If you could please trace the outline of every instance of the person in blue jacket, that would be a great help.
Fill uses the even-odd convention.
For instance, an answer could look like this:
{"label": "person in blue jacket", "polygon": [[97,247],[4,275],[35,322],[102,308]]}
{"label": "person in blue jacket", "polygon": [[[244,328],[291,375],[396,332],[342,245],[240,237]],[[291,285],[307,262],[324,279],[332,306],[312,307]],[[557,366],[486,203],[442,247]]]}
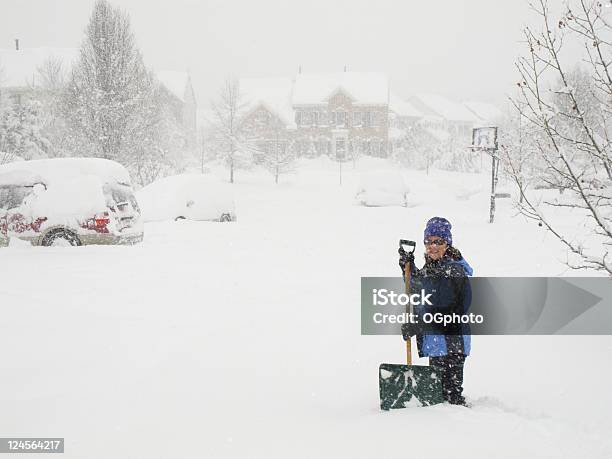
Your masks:
{"label": "person in blue jacket", "polygon": [[[404,274],[406,262],[411,264],[411,279],[410,286],[411,292],[420,292],[422,288],[427,293],[432,293],[428,301],[432,304],[416,306],[414,312],[422,324],[425,313],[431,313],[428,317],[451,318],[467,314],[471,301],[471,288],[467,277],[472,275],[473,271],[460,252],[452,244],[451,222],[441,217],[433,217],[428,221],[424,232],[425,256],[425,263],[422,269],[416,268],[413,256],[400,248],[400,266]],[[452,404],[467,405],[463,394],[463,373],[465,360],[471,349],[471,338],[468,325],[455,320],[447,325],[433,324],[425,330],[421,329],[416,335],[419,357],[429,357],[430,365],[434,367],[441,380],[446,401]],[[411,327],[406,325],[401,327],[404,339],[410,339]]]}

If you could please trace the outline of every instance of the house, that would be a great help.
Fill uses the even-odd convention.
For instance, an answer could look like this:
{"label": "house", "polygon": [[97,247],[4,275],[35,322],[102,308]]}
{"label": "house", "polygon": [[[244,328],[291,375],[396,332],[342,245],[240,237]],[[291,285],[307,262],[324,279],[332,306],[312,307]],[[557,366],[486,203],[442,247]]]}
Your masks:
{"label": "house", "polygon": [[386,75],[375,73],[342,72],[313,74],[299,73],[294,79],[278,78],[240,79],[240,95],[247,107],[243,121],[252,128],[259,144],[264,150],[277,138],[291,145],[299,156],[312,156],[326,154],[342,159],[359,153],[380,156],[387,156],[388,131],[389,85]]}
{"label": "house", "polygon": [[[22,104],[26,99],[38,97],[41,92],[58,89],[65,84],[73,66],[79,55],[79,50],[75,48],[19,48],[17,45],[15,49],[0,49],[0,104]],[[162,71],[155,74],[169,97],[165,100],[181,125],[190,132],[195,133],[196,125],[196,99],[189,74],[185,72]]]}
{"label": "house", "polygon": [[379,73],[341,72],[342,73],[298,74],[295,80],[292,100],[297,128],[296,137],[299,153],[303,155],[314,154],[328,154],[339,159],[359,154],[386,157],[388,153],[389,83],[387,76]]}
{"label": "house", "polygon": [[419,94],[411,97],[408,101],[427,117],[427,127],[437,130],[439,129],[448,131],[451,136],[462,138],[470,138],[472,129],[479,121],[477,116],[465,106],[437,94]]}
{"label": "house", "polygon": [[160,82],[168,97],[166,100],[167,106],[169,107],[180,124],[188,133],[190,138],[189,141],[193,146],[195,144],[197,121],[197,104],[194,90],[192,84],[191,78],[188,72],[174,71],[159,71],[155,73],[156,79]]}
{"label": "house", "polygon": [[414,105],[397,95],[398,94],[391,93],[389,99],[390,126],[394,127],[403,128],[414,125],[425,116],[423,112],[419,111]]}
{"label": "house", "polygon": [[413,105],[396,94],[390,92],[389,105],[389,148],[390,152],[401,147],[407,133],[424,119],[425,115],[414,107]]}
{"label": "house", "polygon": [[477,119],[477,125],[483,126],[498,125],[504,116],[501,110],[492,104],[472,101],[463,102],[463,105],[474,114]]}
{"label": "house", "polygon": [[16,49],[0,49],[0,104],[22,104],[26,100],[33,97],[38,91],[57,89],[57,85],[62,85],[79,54],[76,48],[30,48],[20,49],[16,46]]}
{"label": "house", "polygon": [[264,155],[275,149],[285,150],[293,146],[294,137],[296,126],[294,120],[294,111],[291,104],[293,81],[289,78],[244,78],[239,81],[240,105],[241,115],[244,120],[244,126],[256,139],[257,152],[255,160],[258,161],[258,156]]}

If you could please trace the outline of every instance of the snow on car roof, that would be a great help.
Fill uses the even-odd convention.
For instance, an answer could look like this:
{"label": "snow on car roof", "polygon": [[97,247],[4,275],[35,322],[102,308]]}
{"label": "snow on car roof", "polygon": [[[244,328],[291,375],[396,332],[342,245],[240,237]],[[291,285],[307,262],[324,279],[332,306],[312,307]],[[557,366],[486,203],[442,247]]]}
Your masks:
{"label": "snow on car roof", "polygon": [[80,176],[87,175],[98,177],[103,182],[114,182],[126,184],[131,184],[130,176],[126,169],[118,163],[113,161],[99,158],[57,158],[16,162],[0,165],[0,185],[14,184],[29,185],[36,183],[62,183]]}
{"label": "snow on car roof", "polygon": [[0,49],[0,66],[3,70],[0,80],[0,87],[19,87],[36,86],[40,85],[39,76],[39,70],[50,58],[61,62],[63,71],[68,72],[72,67],[73,63],[78,56],[78,49],[74,48],[61,48],[41,47],[39,48],[24,48],[19,50],[9,49]]}
{"label": "snow on car roof", "polygon": [[323,104],[339,90],[344,92],[353,99],[356,105],[386,105],[388,101],[388,95],[389,83],[388,78],[384,73],[340,72],[338,73],[301,73],[296,76],[293,93],[293,105],[312,105]]}

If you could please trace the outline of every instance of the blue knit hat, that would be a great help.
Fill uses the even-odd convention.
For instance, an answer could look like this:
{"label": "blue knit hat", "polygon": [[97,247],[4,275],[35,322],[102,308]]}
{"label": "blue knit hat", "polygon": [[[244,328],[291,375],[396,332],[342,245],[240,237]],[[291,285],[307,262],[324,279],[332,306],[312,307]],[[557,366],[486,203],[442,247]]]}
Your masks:
{"label": "blue knit hat", "polygon": [[450,222],[446,219],[442,217],[433,217],[427,222],[426,227],[424,231],[424,239],[433,236],[437,236],[446,241],[448,245],[452,245],[452,237],[451,230],[452,226]]}

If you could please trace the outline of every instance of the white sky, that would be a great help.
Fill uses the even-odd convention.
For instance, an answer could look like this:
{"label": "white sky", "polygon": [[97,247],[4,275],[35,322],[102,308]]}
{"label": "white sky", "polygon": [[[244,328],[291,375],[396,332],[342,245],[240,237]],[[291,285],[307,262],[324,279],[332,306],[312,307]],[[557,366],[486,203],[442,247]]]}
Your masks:
{"label": "white sky", "polygon": [[[514,61],[520,50],[521,28],[531,17],[526,0],[438,0],[434,2],[422,0],[241,0],[117,0],[110,2],[130,13],[137,41],[147,64],[154,69],[190,70],[201,106],[211,98],[226,75],[247,76],[293,76],[301,63],[303,71],[341,71],[346,64],[349,70],[386,72],[391,78],[392,88],[402,96],[420,92],[434,92],[455,98],[502,102],[517,80]],[[0,48],[14,47],[13,39],[19,36],[22,47],[78,47],[94,0],[0,0]]]}

